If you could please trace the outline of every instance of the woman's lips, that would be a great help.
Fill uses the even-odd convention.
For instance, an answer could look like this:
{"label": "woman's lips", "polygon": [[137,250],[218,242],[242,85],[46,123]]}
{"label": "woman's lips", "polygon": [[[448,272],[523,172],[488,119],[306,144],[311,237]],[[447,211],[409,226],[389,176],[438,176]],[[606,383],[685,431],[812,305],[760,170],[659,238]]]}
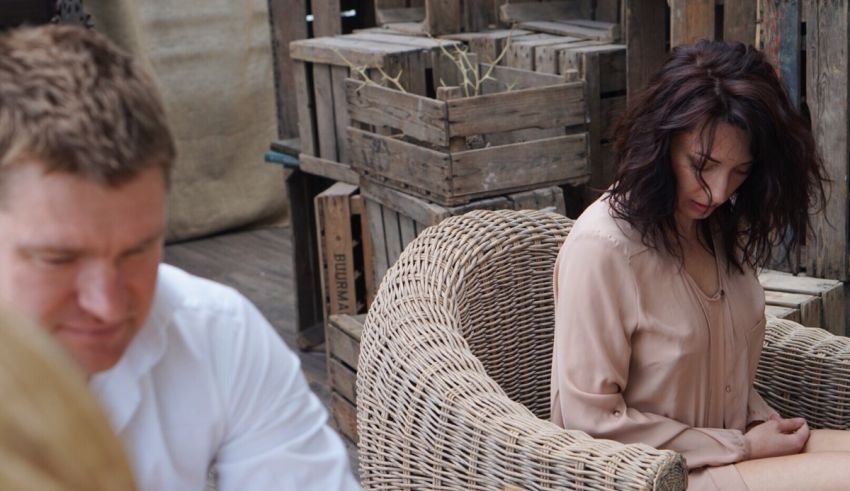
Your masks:
{"label": "woman's lips", "polygon": [[108,339],[116,335],[122,331],[123,324],[117,324],[110,326],[95,327],[62,325],[59,330],[67,335],[79,338],[92,340],[92,341]]}
{"label": "woman's lips", "polygon": [[691,200],[691,203],[694,209],[701,215],[706,215],[713,211],[714,207],[701,204],[695,201]]}

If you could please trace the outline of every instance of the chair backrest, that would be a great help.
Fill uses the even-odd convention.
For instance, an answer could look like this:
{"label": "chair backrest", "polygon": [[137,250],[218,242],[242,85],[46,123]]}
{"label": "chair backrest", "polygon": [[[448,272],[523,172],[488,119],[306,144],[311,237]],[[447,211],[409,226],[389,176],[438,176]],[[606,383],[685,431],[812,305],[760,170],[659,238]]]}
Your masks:
{"label": "chair backrest", "polygon": [[440,297],[440,302],[452,305],[452,315],[462,336],[472,353],[483,365],[487,373],[506,393],[512,400],[525,406],[541,419],[548,420],[550,411],[550,388],[553,334],[554,330],[553,268],[559,249],[572,226],[572,220],[555,213],[523,211],[502,211],[479,211],[451,218],[427,230],[408,246],[385,280],[409,287],[413,283],[426,284],[432,291],[426,293]]}

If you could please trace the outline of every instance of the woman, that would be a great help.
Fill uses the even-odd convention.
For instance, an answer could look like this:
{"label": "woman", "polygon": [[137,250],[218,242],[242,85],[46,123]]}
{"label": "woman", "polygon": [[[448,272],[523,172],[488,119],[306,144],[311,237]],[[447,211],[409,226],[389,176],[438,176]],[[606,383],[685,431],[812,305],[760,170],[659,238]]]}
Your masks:
{"label": "woman", "polygon": [[4,395],[0,409],[0,490],[78,491],[122,491],[135,489],[129,466],[119,442],[110,429],[106,419],[89,393],[81,373],[39,328],[0,312],[0,394]]}
{"label": "woman", "polygon": [[823,202],[825,178],[812,136],[800,115],[793,109],[771,65],[754,48],[704,40],[693,46],[678,48],[630,108],[616,131],[617,173],[614,186],[580,216],[560,252],[555,272],[556,318],[552,389],[552,419],[558,425],[626,443],[639,442],[682,453],[688,462],[690,489],[828,489],[834,485],[846,489],[850,476],[850,431],[811,431],[802,418],[783,419],[754,391],[753,380],[765,329],[764,294],[754,271],[769,258],[772,244],[782,242],[793,247],[809,224],[807,210]]}

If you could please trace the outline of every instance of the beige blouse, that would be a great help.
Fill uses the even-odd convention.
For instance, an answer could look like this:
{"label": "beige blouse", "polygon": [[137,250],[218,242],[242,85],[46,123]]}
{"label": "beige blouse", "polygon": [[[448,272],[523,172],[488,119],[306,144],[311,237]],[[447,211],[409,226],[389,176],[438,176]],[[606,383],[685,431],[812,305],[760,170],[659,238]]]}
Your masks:
{"label": "beige blouse", "polygon": [[711,477],[696,469],[734,463],[747,458],[743,434],[748,422],[767,419],[773,412],[752,386],[765,328],[764,293],[753,270],[727,269],[722,253],[718,253],[719,291],[711,295],[704,294],[676,259],[664,251],[647,248],[627,223],[610,217],[608,202],[603,198],[589,207],[578,220],[559,253],[554,276],[556,310],[551,397],[553,422],[563,427],[582,430],[595,437],[616,440],[625,443],[641,442],[662,449],[670,449],[685,455],[690,472],[691,489],[721,487],[728,489],[744,486],[731,465]]}

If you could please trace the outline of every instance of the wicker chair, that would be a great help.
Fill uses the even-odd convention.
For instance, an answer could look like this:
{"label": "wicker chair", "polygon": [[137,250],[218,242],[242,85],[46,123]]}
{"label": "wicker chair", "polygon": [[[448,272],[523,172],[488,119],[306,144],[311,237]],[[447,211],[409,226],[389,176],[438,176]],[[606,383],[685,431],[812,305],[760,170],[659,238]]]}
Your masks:
{"label": "wicker chair", "polygon": [[[548,421],[553,328],[552,272],[556,255],[572,224],[568,218],[545,212],[479,211],[447,220],[423,232],[407,248],[386,275],[365,324],[358,367],[357,394],[361,481],[365,489],[558,489],[685,489],[688,472],[683,458],[675,452],[594,439],[579,431],[565,431]],[[757,387],[774,407],[788,413],[806,416],[814,426],[849,427],[850,415],[850,340],[785,321],[770,321]]]}

